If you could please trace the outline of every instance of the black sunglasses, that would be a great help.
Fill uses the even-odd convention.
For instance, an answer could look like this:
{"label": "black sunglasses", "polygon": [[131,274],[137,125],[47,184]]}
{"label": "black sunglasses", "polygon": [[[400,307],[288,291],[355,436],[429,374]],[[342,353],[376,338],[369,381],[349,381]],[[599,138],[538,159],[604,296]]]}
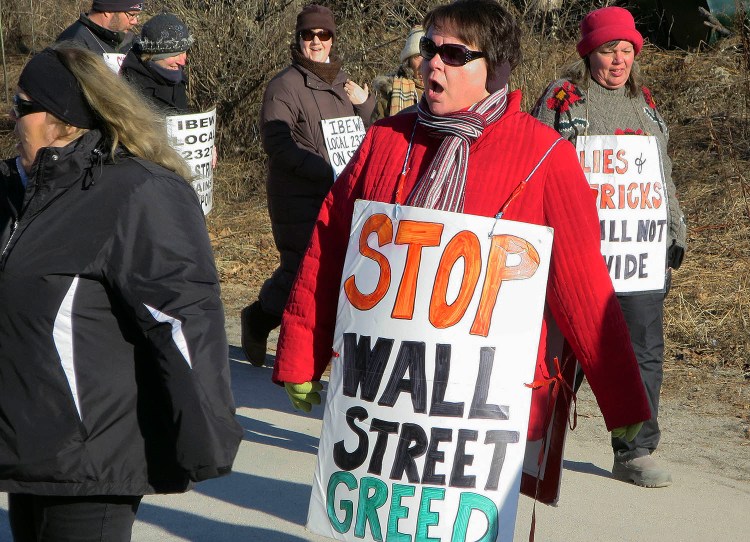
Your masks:
{"label": "black sunglasses", "polygon": [[21,98],[17,93],[13,98],[12,108],[15,118],[19,119],[24,116],[33,113],[46,111],[41,105],[35,102]]}
{"label": "black sunglasses", "polygon": [[466,46],[458,44],[444,44],[437,46],[430,38],[422,37],[419,44],[420,55],[427,61],[431,60],[436,54],[439,54],[443,63],[450,66],[459,67],[479,58],[486,57],[486,53],[479,51],[475,51],[469,50]]}
{"label": "black sunglasses", "polygon": [[326,30],[315,32],[309,29],[305,29],[300,31],[301,38],[305,41],[313,41],[316,36],[318,37],[321,42],[327,41],[332,38],[332,33]]}

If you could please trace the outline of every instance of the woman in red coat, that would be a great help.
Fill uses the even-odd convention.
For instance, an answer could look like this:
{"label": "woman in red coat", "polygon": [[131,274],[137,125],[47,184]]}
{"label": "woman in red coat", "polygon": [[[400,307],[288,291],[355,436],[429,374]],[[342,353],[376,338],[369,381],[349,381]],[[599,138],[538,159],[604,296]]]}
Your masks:
{"label": "woman in red coat", "polygon": [[[461,0],[433,9],[422,22],[427,34],[420,43],[425,91],[417,113],[397,115],[373,125],[359,149],[326,198],[284,313],[273,378],[284,384],[295,406],[307,410],[319,402],[319,380],[331,357],[338,293],[330,284],[341,276],[355,199],[361,199],[432,208],[489,217],[497,216],[501,209],[505,219],[552,227],[555,232],[536,376],[549,376],[545,361],[546,333],[553,319],[583,367],[601,409],[608,429],[634,435],[650,412],[625,324],[600,252],[599,224],[593,199],[571,143],[562,140],[556,132],[520,111],[521,92],[508,93],[507,80],[520,55],[520,32],[510,13],[491,0]],[[534,393],[528,438],[537,438],[544,432],[546,389]]]}

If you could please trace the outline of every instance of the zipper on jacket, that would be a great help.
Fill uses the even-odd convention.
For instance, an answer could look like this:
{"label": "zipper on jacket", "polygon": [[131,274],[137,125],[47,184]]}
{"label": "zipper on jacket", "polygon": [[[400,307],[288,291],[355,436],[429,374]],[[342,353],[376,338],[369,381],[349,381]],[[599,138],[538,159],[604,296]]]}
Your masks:
{"label": "zipper on jacket", "polygon": [[12,241],[18,225],[18,219],[15,219],[11,227],[11,233],[7,242],[3,249],[2,253],[0,253],[0,259],[4,259],[6,252]]}

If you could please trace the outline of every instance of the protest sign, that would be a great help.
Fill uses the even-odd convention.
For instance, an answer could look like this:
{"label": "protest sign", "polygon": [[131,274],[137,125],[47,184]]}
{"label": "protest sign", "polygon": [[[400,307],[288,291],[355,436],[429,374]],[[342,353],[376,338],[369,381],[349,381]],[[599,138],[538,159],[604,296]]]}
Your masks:
{"label": "protest sign", "polygon": [[310,531],[341,541],[421,540],[463,542],[511,541],[513,537],[532,392],[526,385],[534,379],[552,242],[552,230],[546,227],[435,210],[359,201],[355,205],[351,234],[342,277],[333,347],[332,367],[307,526]]}
{"label": "protest sign", "polygon": [[327,119],[321,120],[321,125],[323,132],[324,139],[330,162],[334,171],[334,178],[338,177],[358,148],[365,135],[366,131],[362,119],[357,116],[351,116],[332,119]]}
{"label": "protest sign", "polygon": [[203,113],[167,116],[167,129],[171,144],[186,161],[193,175],[191,183],[199,198],[204,214],[208,214],[212,208],[213,198],[213,175],[212,160],[214,149],[216,109],[213,109]]}
{"label": "protest sign", "polygon": [[581,166],[592,188],[596,193],[597,208],[599,212],[602,250],[616,293],[623,294],[664,291],[668,229],[668,207],[667,194],[658,146],[655,137],[635,135],[578,136],[576,144]]}
{"label": "protest sign", "polygon": [[116,53],[103,53],[103,58],[106,64],[114,73],[119,74],[120,70],[125,58],[126,54]]}

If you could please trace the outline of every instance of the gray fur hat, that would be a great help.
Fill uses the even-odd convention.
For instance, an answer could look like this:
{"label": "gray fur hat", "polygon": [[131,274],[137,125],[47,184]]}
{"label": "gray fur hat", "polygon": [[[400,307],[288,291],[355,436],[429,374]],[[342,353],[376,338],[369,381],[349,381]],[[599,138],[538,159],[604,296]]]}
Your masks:
{"label": "gray fur hat", "polygon": [[144,24],[140,35],[135,38],[133,48],[137,54],[152,54],[155,60],[166,58],[186,51],[192,46],[194,39],[184,22],[172,13],[164,12],[153,17]]}

